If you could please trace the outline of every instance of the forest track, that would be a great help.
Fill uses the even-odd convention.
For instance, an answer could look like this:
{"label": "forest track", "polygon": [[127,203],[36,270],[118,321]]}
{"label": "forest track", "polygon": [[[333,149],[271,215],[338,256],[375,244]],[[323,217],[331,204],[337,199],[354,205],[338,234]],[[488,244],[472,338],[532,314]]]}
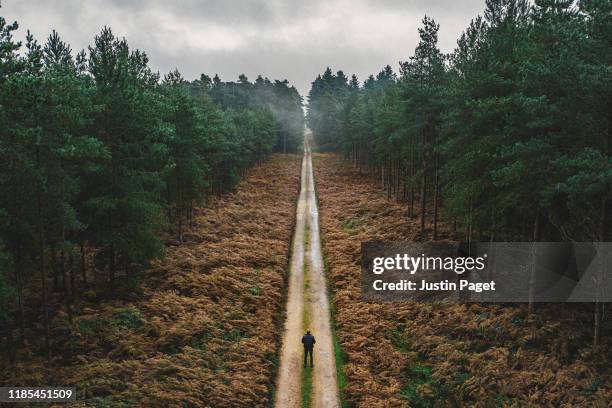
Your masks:
{"label": "forest track", "polygon": [[[300,194],[297,205],[296,222],[290,271],[287,307],[287,314],[283,338],[275,404],[276,408],[296,408],[301,406],[302,398],[301,390],[303,349],[300,341],[304,331],[304,312],[308,314],[309,327],[316,339],[314,354],[314,368],[312,372],[313,391],[310,399],[312,408],[334,408],[339,407],[335,357],[333,347],[329,304],[319,231],[318,212],[312,164],[312,157],[308,137],[305,137],[302,167]],[[305,260],[308,264],[308,285],[305,286]]]}

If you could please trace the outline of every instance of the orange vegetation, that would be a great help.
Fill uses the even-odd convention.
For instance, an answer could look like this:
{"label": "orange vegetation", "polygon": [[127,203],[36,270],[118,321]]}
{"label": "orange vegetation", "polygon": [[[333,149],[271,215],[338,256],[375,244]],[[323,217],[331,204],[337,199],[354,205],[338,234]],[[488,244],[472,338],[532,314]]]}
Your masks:
{"label": "orange vegetation", "polygon": [[[194,224],[185,234],[186,244],[166,248],[166,258],[143,275],[141,285],[142,293],[133,300],[81,303],[76,306],[74,323],[64,336],[63,360],[54,360],[50,367],[40,358],[18,364],[14,369],[1,371],[0,384],[75,386],[80,406],[227,407],[261,407],[269,405],[282,324],[284,287],[299,184],[300,157],[275,155],[269,162],[252,170],[236,191],[207,207],[197,209]],[[59,314],[52,323],[54,328],[68,325]]]}
{"label": "orange vegetation", "polygon": [[[333,299],[334,316],[338,337],[346,358],[344,369],[347,385],[343,394],[348,405],[363,408],[423,406],[606,406],[612,399],[612,383],[610,361],[611,341],[607,338],[600,350],[594,351],[591,346],[592,326],[592,305],[536,305],[533,319],[527,319],[526,305],[404,303],[370,304],[361,301],[360,258],[360,242],[370,240],[420,240],[418,219],[408,219],[406,206],[389,201],[370,179],[359,175],[350,165],[331,155],[317,155],[314,162],[325,254]],[[443,228],[440,236],[448,238],[451,234]]]}

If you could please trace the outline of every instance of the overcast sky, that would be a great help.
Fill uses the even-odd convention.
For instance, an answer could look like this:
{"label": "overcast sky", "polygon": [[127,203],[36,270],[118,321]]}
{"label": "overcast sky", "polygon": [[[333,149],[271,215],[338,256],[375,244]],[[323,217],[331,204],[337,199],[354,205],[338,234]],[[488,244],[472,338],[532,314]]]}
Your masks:
{"label": "overcast sky", "polygon": [[17,20],[20,25],[19,38],[24,38],[26,28],[42,43],[53,28],[77,51],[92,43],[94,35],[105,25],[109,25],[117,36],[126,37],[131,47],[145,51],[150,59],[151,66],[163,74],[177,67],[188,80],[198,78],[200,73],[217,74],[224,80],[234,80],[243,72],[253,81],[259,73],[272,79],[288,79],[305,96],[315,76],[329,66],[335,71],[341,69],[348,74],[356,73],[361,81],[388,63],[397,71],[399,60],[405,60],[411,55],[418,40],[417,29],[425,13],[440,23],[440,47],[445,52],[451,52],[459,35],[474,17],[483,11],[485,0],[122,0],[3,0],[0,14],[10,21]]}

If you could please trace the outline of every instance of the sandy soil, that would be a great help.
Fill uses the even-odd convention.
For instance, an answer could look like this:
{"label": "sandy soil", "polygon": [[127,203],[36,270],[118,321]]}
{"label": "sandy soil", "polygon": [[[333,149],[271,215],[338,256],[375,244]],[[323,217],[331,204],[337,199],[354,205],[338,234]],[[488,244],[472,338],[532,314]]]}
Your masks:
{"label": "sandy soil", "polygon": [[[334,408],[339,406],[335,359],[332,340],[329,305],[320,242],[318,214],[310,148],[306,137],[302,167],[301,189],[297,207],[296,223],[289,281],[287,312],[279,372],[277,383],[276,408],[288,408],[301,407],[301,388],[303,349],[300,341],[303,334],[303,314],[306,307],[308,311],[310,323],[309,328],[316,339],[314,358],[312,408]],[[304,296],[304,264],[305,256],[308,261],[308,273],[309,283],[307,296]],[[308,247],[304,244],[306,222],[309,228]]]}

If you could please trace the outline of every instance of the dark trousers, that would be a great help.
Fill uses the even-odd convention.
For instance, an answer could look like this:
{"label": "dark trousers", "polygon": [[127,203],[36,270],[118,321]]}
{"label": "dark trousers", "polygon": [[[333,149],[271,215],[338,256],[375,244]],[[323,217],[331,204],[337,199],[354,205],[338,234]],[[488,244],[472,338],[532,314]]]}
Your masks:
{"label": "dark trousers", "polygon": [[304,347],[304,367],[308,366],[307,365],[307,358],[309,354],[310,356],[310,366],[313,367],[313,348],[311,347]]}

